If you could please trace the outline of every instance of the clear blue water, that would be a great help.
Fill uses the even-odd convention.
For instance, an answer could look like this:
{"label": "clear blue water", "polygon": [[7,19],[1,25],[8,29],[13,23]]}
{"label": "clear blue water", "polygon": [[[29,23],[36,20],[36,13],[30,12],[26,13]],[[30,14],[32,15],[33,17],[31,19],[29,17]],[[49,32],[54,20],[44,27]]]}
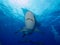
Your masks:
{"label": "clear blue water", "polygon": [[[28,0],[29,2],[28,4],[27,2],[22,4],[23,3],[19,2],[21,0],[16,1],[16,0],[11,1],[13,0],[0,0],[0,45],[39,45],[37,42],[41,43],[39,44],[42,45],[60,45],[60,1],[58,0]],[[38,29],[44,32],[44,34],[39,32],[34,32],[33,34],[29,35],[25,38],[22,38],[22,34],[20,31],[16,36],[15,32],[23,27],[24,27],[24,16],[26,15],[23,15],[27,12],[23,12],[25,11],[21,9],[23,8],[27,9],[31,11],[36,15],[34,15],[36,19],[37,23],[38,21],[40,25],[38,25],[40,26],[36,25]],[[27,40],[31,40],[31,42],[29,41],[25,41]],[[21,2],[26,2],[24,0]],[[17,3],[18,2],[20,3]]]}

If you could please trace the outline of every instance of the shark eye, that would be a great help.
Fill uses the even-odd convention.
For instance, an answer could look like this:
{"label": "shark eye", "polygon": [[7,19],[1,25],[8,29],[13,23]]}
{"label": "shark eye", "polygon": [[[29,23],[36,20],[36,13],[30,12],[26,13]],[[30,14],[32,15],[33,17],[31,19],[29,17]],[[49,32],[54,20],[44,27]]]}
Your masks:
{"label": "shark eye", "polygon": [[33,23],[33,19],[27,18],[27,20],[31,20]]}

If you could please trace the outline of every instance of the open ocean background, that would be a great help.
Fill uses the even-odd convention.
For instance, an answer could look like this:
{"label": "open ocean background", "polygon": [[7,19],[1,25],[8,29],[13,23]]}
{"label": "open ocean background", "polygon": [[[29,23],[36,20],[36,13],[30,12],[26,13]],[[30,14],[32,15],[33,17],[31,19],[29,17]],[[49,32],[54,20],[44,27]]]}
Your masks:
{"label": "open ocean background", "polygon": [[[60,0],[0,0],[0,45],[60,45]],[[27,9],[34,13],[36,15],[34,15],[37,21],[38,23],[39,21],[40,26],[35,25],[39,28],[38,29],[44,32],[44,34],[37,32],[39,33],[34,32],[33,34],[26,37],[27,38],[22,38],[22,34],[20,31],[17,36],[15,33],[15,32],[23,27],[24,27],[24,18],[25,14],[24,16],[25,11],[22,9]],[[30,40],[33,42],[28,41]],[[41,44],[36,43],[38,42]]]}

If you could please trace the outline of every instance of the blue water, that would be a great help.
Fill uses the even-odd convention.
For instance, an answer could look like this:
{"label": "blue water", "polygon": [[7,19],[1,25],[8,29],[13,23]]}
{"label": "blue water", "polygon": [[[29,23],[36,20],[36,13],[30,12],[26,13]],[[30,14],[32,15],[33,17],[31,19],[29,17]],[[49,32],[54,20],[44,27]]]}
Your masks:
{"label": "blue water", "polygon": [[[30,2],[27,3],[26,1],[27,4],[23,4],[20,2],[19,1],[21,0],[16,1],[16,0],[11,1],[13,0],[0,0],[0,45],[60,45],[60,1],[58,0],[27,0]],[[27,12],[23,12],[25,11],[21,9],[23,8],[27,9],[33,12],[37,22],[38,22],[38,25],[36,25],[38,29],[44,32],[44,33],[37,32],[33,32],[33,34],[29,35],[24,38],[22,37],[22,33],[20,32],[16,35],[15,33],[16,31],[22,29],[20,28],[24,27],[24,16],[26,15],[23,15]],[[25,2],[24,0],[21,2]],[[36,43],[38,42],[41,44]],[[17,3],[18,2],[20,3]]]}

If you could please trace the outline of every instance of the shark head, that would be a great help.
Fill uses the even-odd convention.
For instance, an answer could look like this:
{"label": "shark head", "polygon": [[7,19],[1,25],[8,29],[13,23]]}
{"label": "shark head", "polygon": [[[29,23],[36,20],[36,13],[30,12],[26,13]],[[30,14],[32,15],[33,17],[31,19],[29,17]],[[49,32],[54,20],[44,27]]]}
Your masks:
{"label": "shark head", "polygon": [[23,10],[25,17],[25,27],[28,29],[33,29],[35,25],[35,19],[34,15],[30,10],[24,9]]}

